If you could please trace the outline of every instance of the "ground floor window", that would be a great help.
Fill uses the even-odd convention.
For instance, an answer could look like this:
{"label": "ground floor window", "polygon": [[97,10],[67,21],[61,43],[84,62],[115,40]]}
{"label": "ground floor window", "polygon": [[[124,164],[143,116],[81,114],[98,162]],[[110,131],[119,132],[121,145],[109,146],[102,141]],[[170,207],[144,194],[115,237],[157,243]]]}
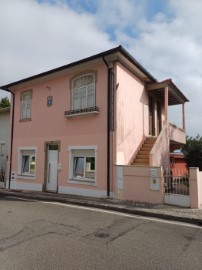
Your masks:
{"label": "ground floor window", "polygon": [[69,147],[69,157],[70,161],[69,166],[69,172],[70,172],[69,176],[71,180],[84,181],[91,182],[95,182],[96,178],[96,147],[93,147],[93,149],[89,149],[89,148],[83,146],[83,148],[78,149],[78,147]]}
{"label": "ground floor window", "polygon": [[73,174],[74,178],[86,178],[95,179],[95,157],[74,157],[74,162],[73,160],[74,166]]}
{"label": "ground floor window", "polygon": [[19,148],[18,155],[19,164],[18,165],[18,174],[24,176],[28,176],[32,177],[35,176],[36,172],[36,149],[34,148]]}

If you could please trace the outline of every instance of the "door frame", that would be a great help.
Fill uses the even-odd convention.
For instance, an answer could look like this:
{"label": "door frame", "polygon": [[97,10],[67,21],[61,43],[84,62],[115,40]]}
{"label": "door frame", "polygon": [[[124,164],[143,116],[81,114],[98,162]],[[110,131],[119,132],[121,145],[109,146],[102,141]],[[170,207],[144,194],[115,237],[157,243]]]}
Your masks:
{"label": "door frame", "polygon": [[155,101],[153,96],[151,95],[149,95],[149,134],[150,136],[154,136],[156,135],[155,132],[156,127],[155,124]]}
{"label": "door frame", "polygon": [[[47,182],[48,166],[48,156],[49,146],[52,145],[57,146],[58,154],[58,160],[59,162],[59,158],[60,148],[61,142],[59,141],[48,141],[44,142],[44,150],[45,154],[44,169],[44,178],[43,191],[45,191],[52,192],[48,190],[47,189]],[[57,188],[56,193],[58,193],[58,173],[57,176]]]}
{"label": "door frame", "polygon": [[159,101],[157,101],[157,135],[159,135],[162,129],[162,111],[161,102]]}

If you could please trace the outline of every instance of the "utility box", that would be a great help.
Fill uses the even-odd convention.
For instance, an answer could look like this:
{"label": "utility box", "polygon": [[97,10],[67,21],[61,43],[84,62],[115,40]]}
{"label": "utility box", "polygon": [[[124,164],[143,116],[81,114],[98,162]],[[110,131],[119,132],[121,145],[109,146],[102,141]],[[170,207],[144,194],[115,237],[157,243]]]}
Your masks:
{"label": "utility box", "polygon": [[160,190],[160,181],[157,173],[157,169],[156,168],[152,168],[151,170],[150,168],[150,189],[153,190]]}

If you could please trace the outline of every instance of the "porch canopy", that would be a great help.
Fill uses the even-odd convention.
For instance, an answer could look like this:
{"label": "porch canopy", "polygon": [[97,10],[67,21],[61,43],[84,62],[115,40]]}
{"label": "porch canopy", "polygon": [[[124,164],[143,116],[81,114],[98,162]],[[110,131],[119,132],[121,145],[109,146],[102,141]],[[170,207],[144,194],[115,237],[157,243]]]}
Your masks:
{"label": "porch canopy", "polygon": [[185,111],[184,106],[185,102],[189,102],[189,101],[179,89],[172,81],[171,79],[168,79],[161,82],[151,83],[147,84],[146,89],[159,99],[164,105],[165,112],[165,122],[169,121],[168,120],[168,106],[174,105],[178,105],[182,104],[182,121],[183,125],[182,128],[185,129]]}

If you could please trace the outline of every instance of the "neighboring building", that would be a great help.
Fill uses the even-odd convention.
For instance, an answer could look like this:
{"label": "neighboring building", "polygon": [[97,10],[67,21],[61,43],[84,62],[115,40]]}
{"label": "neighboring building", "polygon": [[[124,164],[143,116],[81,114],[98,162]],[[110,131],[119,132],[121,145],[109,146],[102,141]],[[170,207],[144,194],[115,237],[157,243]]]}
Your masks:
{"label": "neighboring building", "polygon": [[9,146],[10,128],[10,107],[6,108],[0,108],[0,187],[5,187],[5,180],[6,174],[5,176],[6,170],[6,164],[8,156]]}
{"label": "neighboring building", "polygon": [[[169,166],[170,145],[179,145],[185,142],[185,128],[184,105],[187,99],[171,80],[167,80],[160,83],[127,52],[122,46],[118,47],[90,57],[1,87],[1,89],[12,92],[15,96],[14,108],[14,117],[12,149],[12,166],[10,187],[15,189],[45,190],[54,192],[75,194],[91,196],[108,196],[114,194],[114,179],[116,171],[116,165],[140,164],[144,166]],[[168,105],[182,105],[182,111],[183,127],[179,128],[168,123]]]}
{"label": "neighboring building", "polygon": [[188,175],[187,165],[183,153],[170,153],[170,160],[172,172],[173,177],[185,176]]}

